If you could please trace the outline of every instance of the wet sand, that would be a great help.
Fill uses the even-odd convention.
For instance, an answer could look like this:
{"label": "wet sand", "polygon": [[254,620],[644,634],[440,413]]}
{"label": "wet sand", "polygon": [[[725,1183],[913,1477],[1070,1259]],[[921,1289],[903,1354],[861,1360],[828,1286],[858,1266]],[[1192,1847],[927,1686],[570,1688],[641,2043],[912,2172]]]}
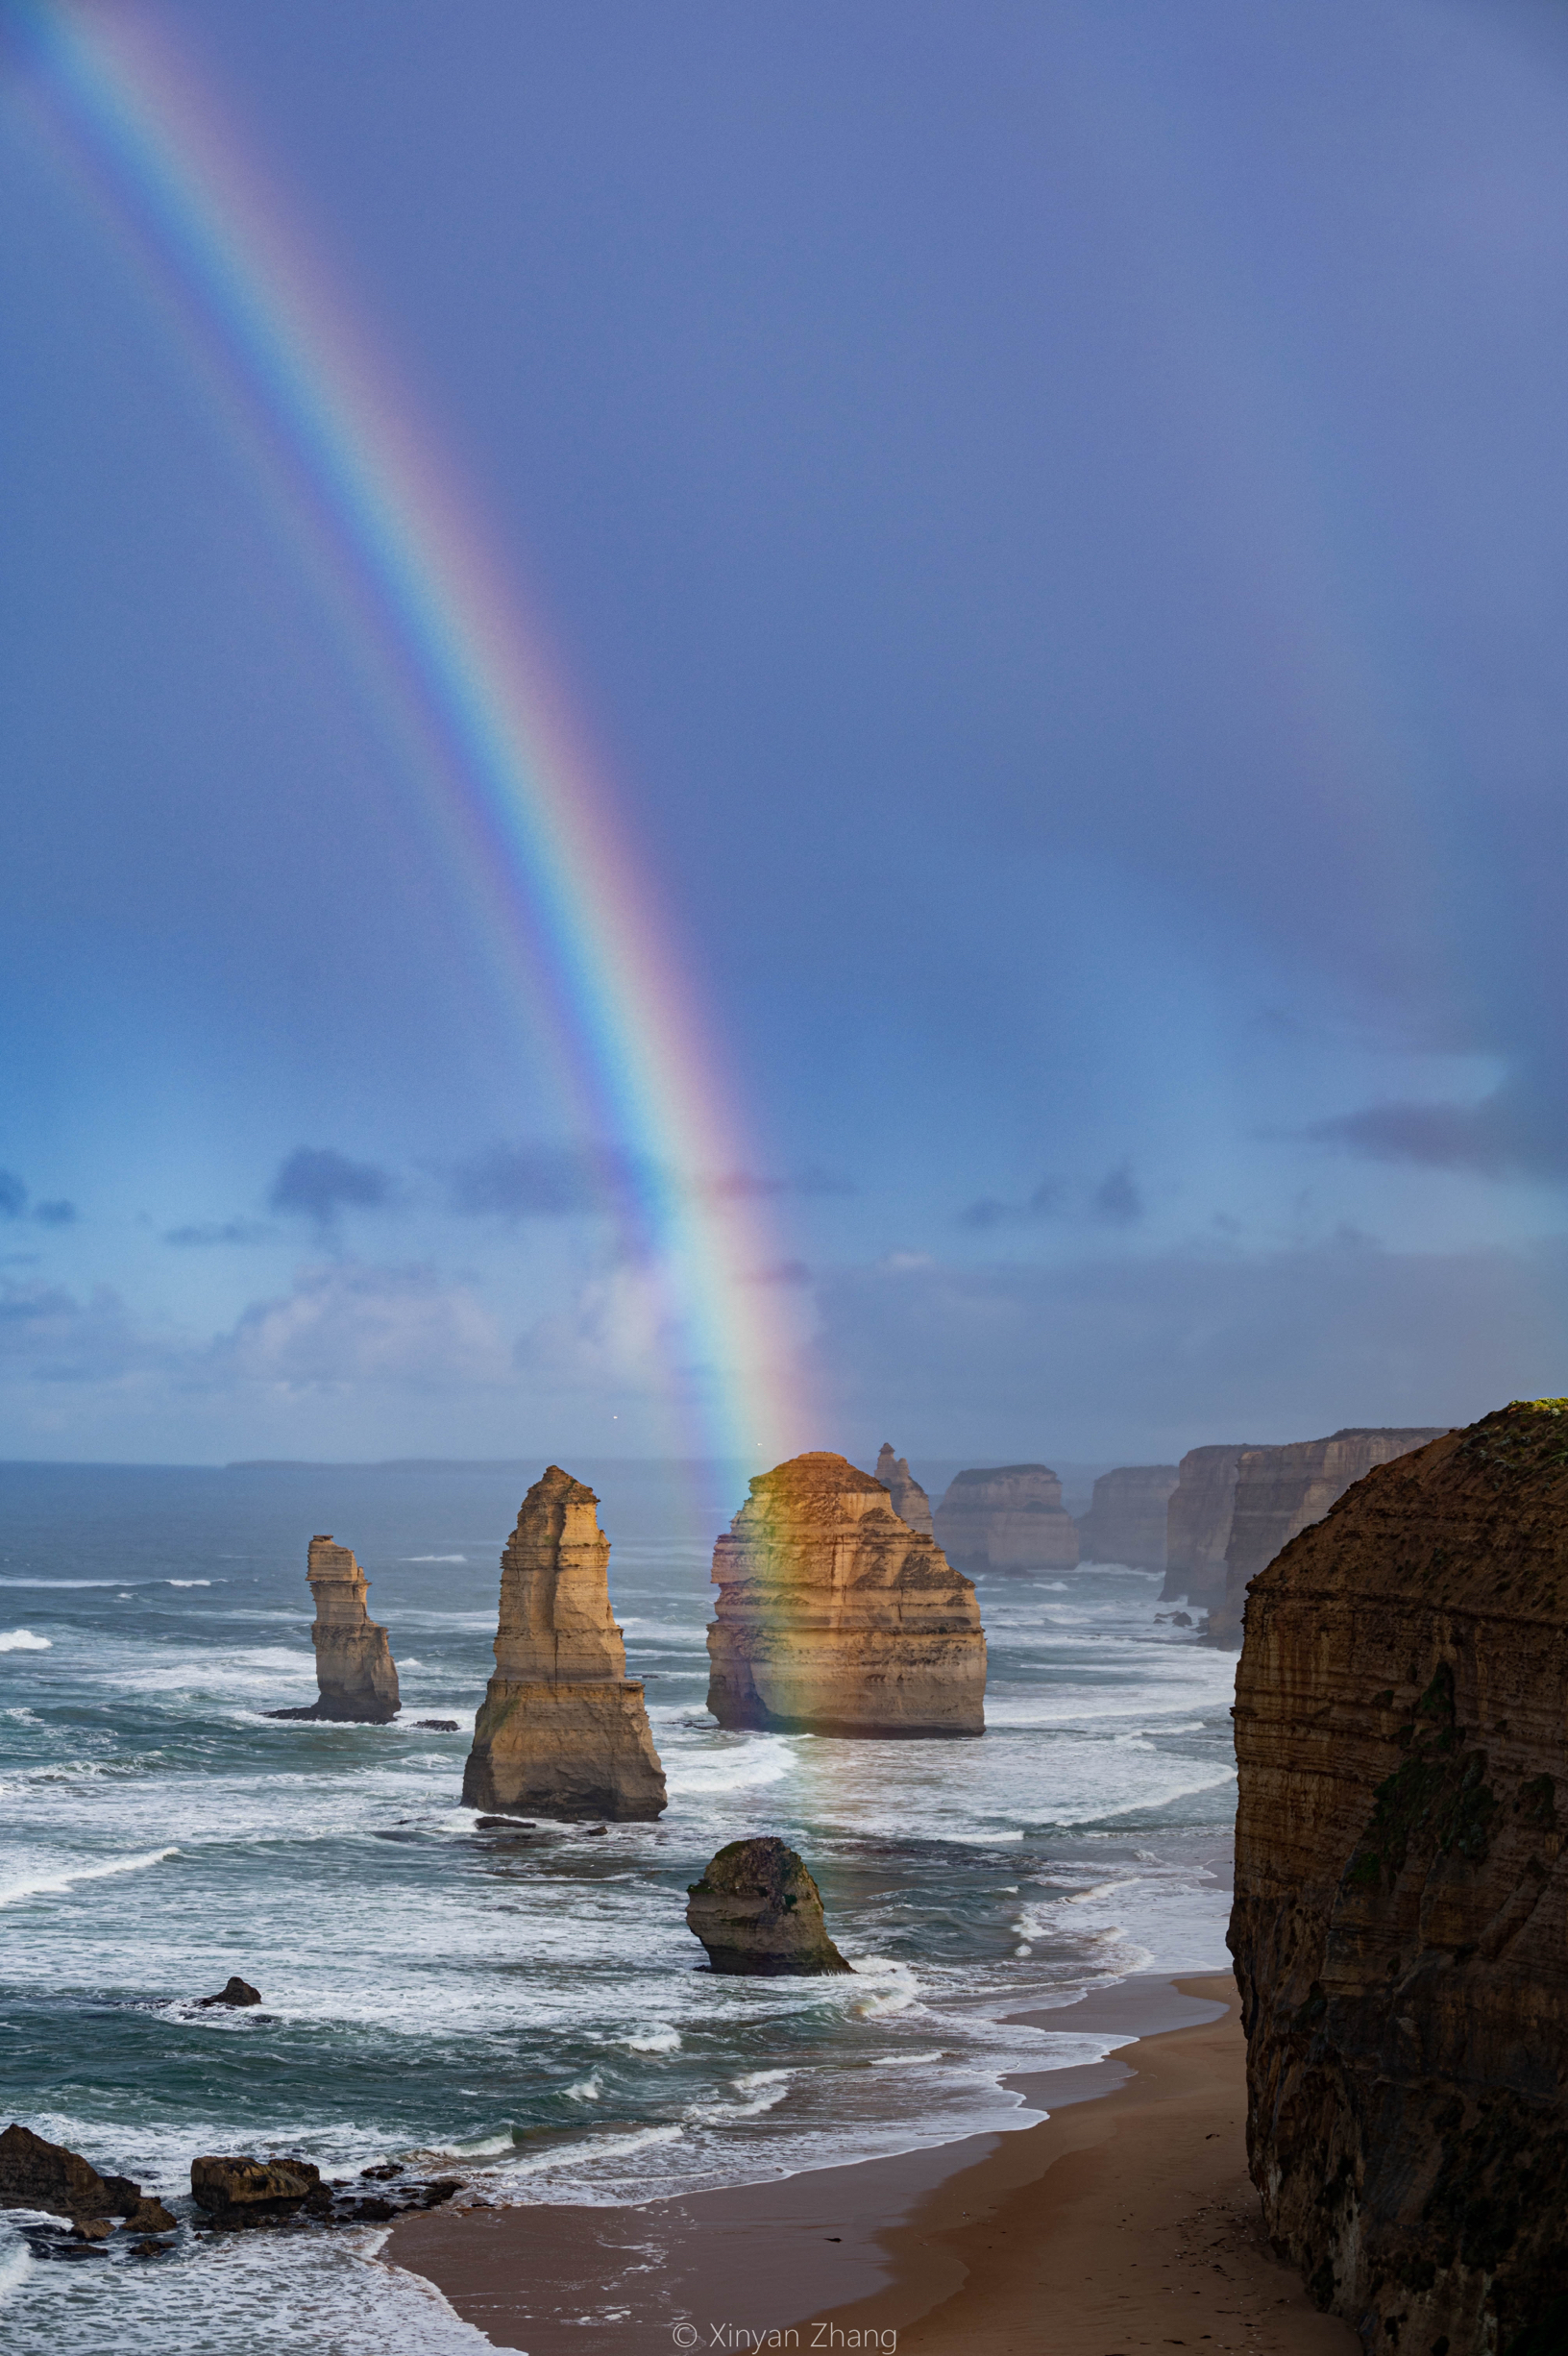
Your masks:
{"label": "wet sand", "polygon": [[547,2205],[438,2211],[398,2224],[382,2256],[429,2279],[497,2346],[548,2356],[647,2356],[673,2348],[899,2349],[909,2356],[1122,2356],[1142,2349],[1243,2350],[1254,2356],[1360,2356],[1356,2335],[1311,2307],[1295,2273],[1274,2262],[1262,2238],[1244,2159],[1244,2048],[1229,1976],[1186,1981],[1136,1980],[1030,2020],[1038,2025],[1138,2037],[1100,2064],[1007,2080],[1051,2117],[1031,2128],[724,2191],[613,2208]]}

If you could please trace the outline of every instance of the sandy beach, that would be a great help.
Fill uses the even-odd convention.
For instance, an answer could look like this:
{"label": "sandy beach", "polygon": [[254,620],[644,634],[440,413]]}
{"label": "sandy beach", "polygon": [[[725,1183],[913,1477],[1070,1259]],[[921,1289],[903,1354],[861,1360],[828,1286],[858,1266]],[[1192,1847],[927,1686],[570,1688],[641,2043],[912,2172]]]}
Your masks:
{"label": "sandy beach", "polygon": [[429,2278],[495,2345],[548,2356],[696,2348],[903,2349],[905,2356],[1109,2356],[1174,2346],[1257,2352],[1255,2356],[1357,2356],[1356,2335],[1312,2308],[1293,2271],[1275,2263],[1262,2237],[1244,2158],[1244,2049],[1230,1976],[1129,1982],[1032,2021],[1137,2037],[1096,2066],[1008,2080],[1050,2117],[1031,2128],[724,2192],[620,2207],[471,2208],[414,2218],[394,2229],[382,2257]]}

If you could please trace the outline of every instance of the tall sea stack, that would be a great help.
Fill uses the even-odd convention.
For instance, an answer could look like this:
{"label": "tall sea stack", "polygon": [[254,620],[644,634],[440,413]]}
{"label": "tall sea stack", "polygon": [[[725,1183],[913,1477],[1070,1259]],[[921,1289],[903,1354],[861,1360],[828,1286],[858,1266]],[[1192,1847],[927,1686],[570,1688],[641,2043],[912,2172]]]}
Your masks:
{"label": "tall sea stack", "polygon": [[273,1718],[382,1724],[392,1721],[401,1706],[398,1681],[385,1628],[368,1619],[366,1608],[367,1579],[351,1550],[341,1546],[330,1535],[314,1535],[309,1542],[306,1572],[317,1609],[312,1633],[316,1657],[319,1698],[313,1706],[266,1713]]}
{"label": "tall sea stack", "polygon": [[478,1713],[463,1783],[463,1803],[484,1810],[570,1819],[652,1820],[666,1805],[666,1782],[649,1730],[642,1682],[626,1679],[623,1634],[612,1616],[607,1588],[608,1540],[598,1527],[596,1493],[554,1465],[528,1490],[502,1561],[501,1604],[495,1649],[497,1667]]}
{"label": "tall sea stack", "polygon": [[1239,1451],[1223,1598],[1212,1607],[1206,1640],[1221,1647],[1238,1648],[1248,1584],[1295,1535],[1321,1519],[1339,1497],[1369,1471],[1441,1436],[1442,1428],[1352,1427],[1318,1440]]}
{"label": "tall sea stack", "polygon": [[907,1460],[894,1457],[891,1442],[883,1442],[875,1468],[875,1478],[888,1489],[894,1511],[915,1531],[927,1536],[933,1535],[932,1511],[927,1494],[912,1474]]}
{"label": "tall sea stack", "polygon": [[750,1497],[715,1547],[712,1577],[721,1591],[708,1636],[711,1668],[708,1706],[722,1725],[873,1737],[970,1735],[983,1732],[986,1648],[974,1589],[933,1542],[894,1513],[885,1486],[834,1453],[804,1454],[749,1482]]}
{"label": "tall sea stack", "polygon": [[934,1516],[934,1534],[952,1561],[968,1572],[1073,1567],[1079,1560],[1079,1530],[1063,1506],[1061,1481],[1047,1465],[1031,1463],[960,1472],[951,1482]]}
{"label": "tall sea stack", "polygon": [[1368,2350],[1541,2356],[1568,2344],[1568,1400],[1516,1404],[1372,1471],[1253,1581],[1236,1696],[1239,1798],[1232,1940],[1248,2040],[1249,2159],[1271,2234],[1304,2272],[1314,2297],[1355,2324]]}
{"label": "tall sea stack", "polygon": [[1161,1571],[1165,1568],[1167,1503],[1178,1483],[1178,1468],[1172,1464],[1118,1467],[1095,1479],[1090,1509],[1078,1522],[1080,1559]]}
{"label": "tall sea stack", "polygon": [[1185,1601],[1207,1611],[1223,1604],[1226,1582],[1226,1555],[1231,1535],[1239,1460],[1245,1451],[1243,1442],[1201,1446],[1186,1452],[1178,1468],[1178,1481],[1167,1504],[1165,1575],[1160,1601]]}

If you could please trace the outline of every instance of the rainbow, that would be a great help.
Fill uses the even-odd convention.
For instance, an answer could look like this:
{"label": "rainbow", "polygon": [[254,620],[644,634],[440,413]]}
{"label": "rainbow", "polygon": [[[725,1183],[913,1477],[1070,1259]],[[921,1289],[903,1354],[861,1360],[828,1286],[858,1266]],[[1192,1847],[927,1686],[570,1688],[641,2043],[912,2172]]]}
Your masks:
{"label": "rainbow", "polygon": [[0,0],[0,21],[38,118],[131,250],[229,427],[262,471],[270,505],[331,613],[374,706],[430,798],[433,830],[483,908],[488,956],[509,1007],[545,1005],[565,1046],[569,1100],[585,1132],[610,1140],[635,1183],[636,1253],[653,1292],[668,1393],[698,1453],[770,1463],[804,1442],[805,1418],[788,1387],[791,1348],[756,1193],[735,1176],[747,1162],[717,1055],[651,900],[650,889],[542,638],[397,393],[394,377],[348,323],[348,310],[208,91],[137,12],[74,0]]}

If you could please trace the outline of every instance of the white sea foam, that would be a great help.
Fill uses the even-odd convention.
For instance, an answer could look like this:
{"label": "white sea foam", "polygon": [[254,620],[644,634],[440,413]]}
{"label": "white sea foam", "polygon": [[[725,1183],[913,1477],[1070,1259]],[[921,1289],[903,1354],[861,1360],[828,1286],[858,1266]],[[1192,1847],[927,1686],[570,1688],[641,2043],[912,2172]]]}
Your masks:
{"label": "white sea foam", "polygon": [[0,1653],[9,1652],[40,1651],[52,1649],[52,1639],[37,1635],[23,1627],[10,1632],[0,1632]]}
{"label": "white sea foam", "polygon": [[463,1553],[430,1554],[401,1558],[408,1563],[430,1564],[462,1564],[467,1562],[468,1558]]}
{"label": "white sea foam", "polygon": [[21,1902],[31,1898],[62,1893],[80,1883],[144,1870],[181,1853],[177,1847],[168,1847],[144,1854],[119,1857],[94,1864],[84,1864],[61,1871],[0,1886],[0,1906]]}
{"label": "white sea foam", "polygon": [[182,1579],[170,1578],[164,1583],[175,1588],[209,1588],[214,1583],[205,1579]]}
{"label": "white sea foam", "polygon": [[630,2051],[642,2053],[656,2053],[673,2052],[680,2049],[682,2042],[679,2032],[672,2025],[657,2025],[641,2033],[624,2037],[615,2041]]}

